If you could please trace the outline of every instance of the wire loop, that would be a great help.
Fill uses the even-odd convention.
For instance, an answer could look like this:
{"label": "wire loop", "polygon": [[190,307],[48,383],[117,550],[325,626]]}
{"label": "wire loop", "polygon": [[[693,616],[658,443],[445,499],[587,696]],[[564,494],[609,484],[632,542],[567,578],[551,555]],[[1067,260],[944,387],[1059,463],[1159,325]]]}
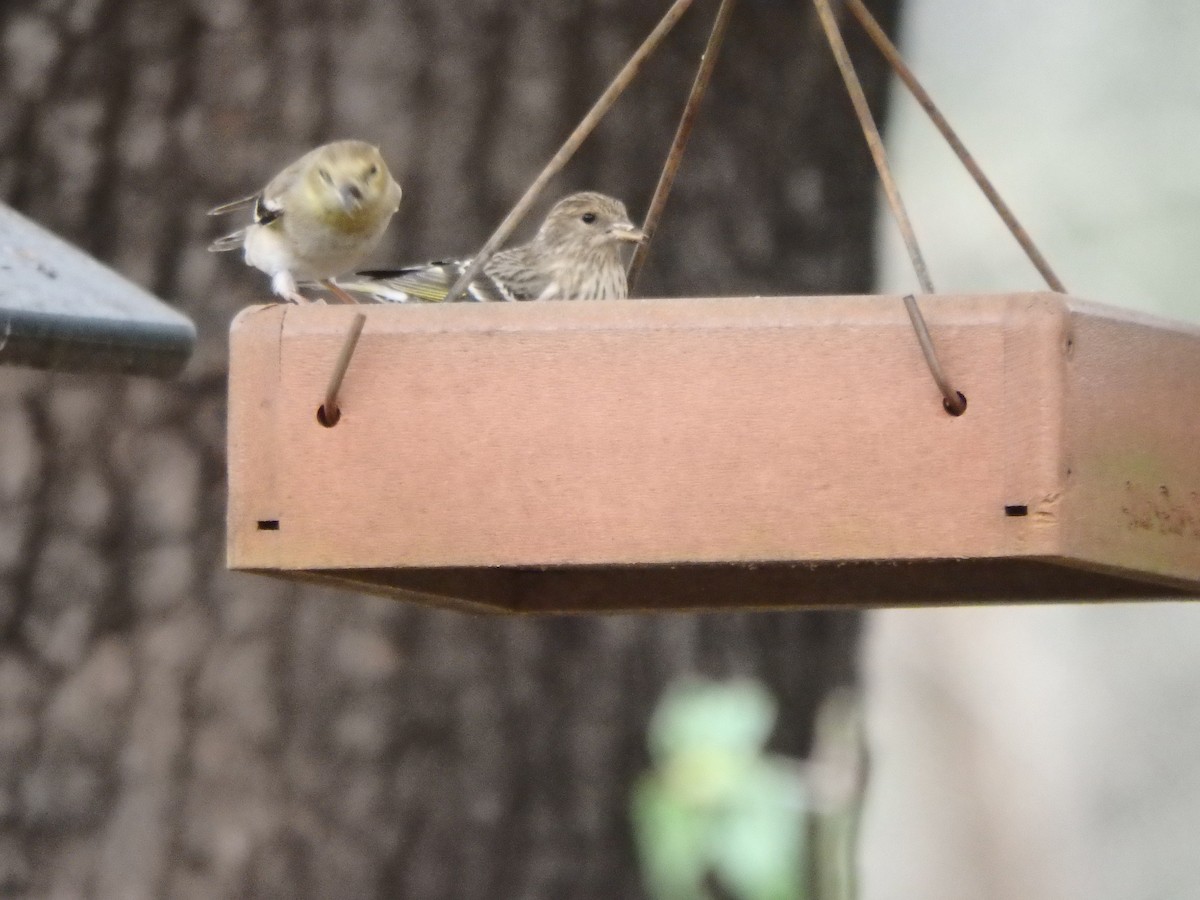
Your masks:
{"label": "wire loop", "polygon": [[357,312],[343,343],[327,386],[322,405],[318,409],[318,421],[325,427],[333,427],[340,419],[341,413],[338,403],[338,394],[366,321],[365,313]]}

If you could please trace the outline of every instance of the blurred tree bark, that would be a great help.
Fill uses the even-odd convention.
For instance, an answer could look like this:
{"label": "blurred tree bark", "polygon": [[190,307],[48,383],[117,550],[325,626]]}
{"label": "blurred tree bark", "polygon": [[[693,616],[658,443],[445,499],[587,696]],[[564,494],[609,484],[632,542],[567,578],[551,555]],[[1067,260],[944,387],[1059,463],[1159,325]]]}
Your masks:
{"label": "blurred tree bark", "polygon": [[[38,897],[292,897],[535,898],[640,896],[626,815],[628,786],[645,764],[644,725],[663,684],[682,673],[756,674],[782,701],[778,750],[805,753],[815,705],[832,685],[854,681],[857,616],[827,613],[505,620],[476,618],[226,573],[223,558],[225,328],[236,309],[266,297],[266,281],[229,258],[207,255],[208,206],[252,189],[314,142],[351,135],[380,143],[407,195],[378,262],[412,261],[476,248],[666,6],[641,0],[190,0],[7,0],[0,8],[0,197],[182,307],[201,327],[201,350],[176,384],[0,370],[0,895]],[[650,294],[858,292],[872,285],[873,172],[808,3],[742,0],[642,287]],[[644,211],[716,5],[701,0],[549,194],[587,187],[614,193]],[[848,28],[873,102],[883,103],[884,72]],[[896,0],[879,0],[874,10],[892,23]]]}

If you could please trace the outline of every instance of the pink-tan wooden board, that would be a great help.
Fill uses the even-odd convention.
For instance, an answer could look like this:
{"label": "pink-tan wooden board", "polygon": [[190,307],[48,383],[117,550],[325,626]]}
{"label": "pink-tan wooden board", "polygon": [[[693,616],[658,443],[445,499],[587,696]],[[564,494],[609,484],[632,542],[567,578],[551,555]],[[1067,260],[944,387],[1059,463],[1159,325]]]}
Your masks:
{"label": "pink-tan wooden board", "polygon": [[[960,418],[945,413],[899,297],[771,297],[489,304],[252,307],[237,316],[230,338],[228,559],[232,568],[323,581],[440,605],[522,612],[753,608],[1151,598],[1200,594],[1200,330],[1048,293],[921,298],[944,368],[969,404]],[[368,318],[339,394],[340,421],[326,428],[316,418],[334,362],[356,311]]]}

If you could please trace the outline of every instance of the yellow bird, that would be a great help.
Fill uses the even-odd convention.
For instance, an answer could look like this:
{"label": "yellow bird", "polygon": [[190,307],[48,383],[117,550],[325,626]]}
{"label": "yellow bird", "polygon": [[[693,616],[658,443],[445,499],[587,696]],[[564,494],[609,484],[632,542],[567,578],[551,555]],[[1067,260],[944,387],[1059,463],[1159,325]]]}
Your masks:
{"label": "yellow bird", "polygon": [[317,147],[279,172],[260,193],[215,207],[208,214],[219,215],[252,207],[253,223],[213,242],[208,248],[215,252],[243,248],[246,263],[268,274],[273,292],[281,297],[301,304],[309,301],[298,291],[298,281],[318,282],[335,293],[343,302],[357,302],[334,284],[331,279],[357,267],[378,244],[403,195],[376,146],[357,140],[341,140]]}

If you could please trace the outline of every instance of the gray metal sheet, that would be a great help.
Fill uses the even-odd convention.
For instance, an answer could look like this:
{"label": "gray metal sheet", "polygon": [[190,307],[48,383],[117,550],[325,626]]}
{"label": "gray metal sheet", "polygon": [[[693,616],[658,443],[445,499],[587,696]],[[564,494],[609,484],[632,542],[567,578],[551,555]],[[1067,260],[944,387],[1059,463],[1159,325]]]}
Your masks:
{"label": "gray metal sheet", "polygon": [[167,377],[177,374],[189,359],[197,337],[194,324],[185,316],[72,245],[0,203],[0,364],[78,372],[101,371]]}

